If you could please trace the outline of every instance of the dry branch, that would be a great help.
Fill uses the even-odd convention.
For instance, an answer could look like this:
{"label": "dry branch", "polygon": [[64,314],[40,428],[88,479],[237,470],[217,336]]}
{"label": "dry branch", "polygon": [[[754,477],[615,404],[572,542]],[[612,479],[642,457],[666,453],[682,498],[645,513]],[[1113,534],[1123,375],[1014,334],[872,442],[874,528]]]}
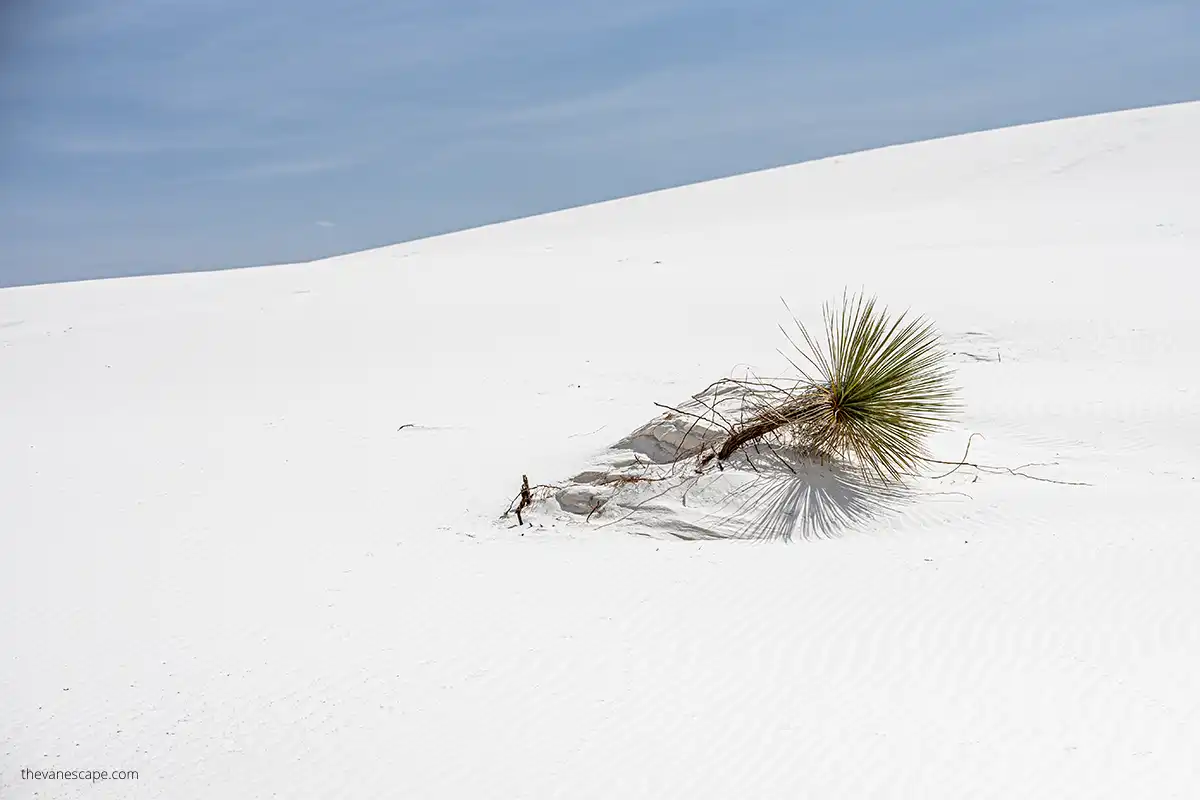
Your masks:
{"label": "dry branch", "polygon": [[532,501],[529,481],[527,475],[522,475],[522,485],[519,493],[520,497],[520,502],[516,509],[516,513],[518,521],[518,526],[523,525],[523,521],[521,513],[523,509],[529,506]]}
{"label": "dry branch", "polygon": [[547,495],[552,492],[560,490],[564,487],[556,485],[546,485],[540,484],[530,486],[527,475],[522,475],[522,484],[517,494],[511,501],[505,512],[501,515],[502,519],[515,512],[518,519],[518,525],[523,525],[523,518],[521,512],[533,504],[539,495]]}

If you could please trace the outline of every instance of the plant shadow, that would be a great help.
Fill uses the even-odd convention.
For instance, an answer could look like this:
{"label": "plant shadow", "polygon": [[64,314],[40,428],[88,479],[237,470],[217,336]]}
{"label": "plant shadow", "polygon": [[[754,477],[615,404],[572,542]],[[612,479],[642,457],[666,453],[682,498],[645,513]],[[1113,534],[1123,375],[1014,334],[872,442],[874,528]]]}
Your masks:
{"label": "plant shadow", "polygon": [[823,460],[808,454],[774,447],[770,453],[744,452],[727,462],[726,469],[732,466],[752,473],[744,484],[730,492],[711,516],[728,538],[790,541],[794,538],[809,540],[835,537],[893,512],[911,500],[913,493],[906,487],[869,481],[844,465]]}

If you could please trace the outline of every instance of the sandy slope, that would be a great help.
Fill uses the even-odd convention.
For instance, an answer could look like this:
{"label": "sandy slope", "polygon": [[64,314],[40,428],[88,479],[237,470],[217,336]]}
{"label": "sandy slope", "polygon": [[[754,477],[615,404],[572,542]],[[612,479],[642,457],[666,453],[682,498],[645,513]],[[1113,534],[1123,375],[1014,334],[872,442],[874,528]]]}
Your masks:
{"label": "sandy slope", "polygon": [[[1200,547],[1195,507],[1200,461],[1200,380],[1179,366],[1200,358],[1195,312],[1200,258],[1200,104],[1186,104],[979,134],[848,156],[630,199],[307,265],[3,290],[0,295],[0,797],[573,798],[1193,798],[1200,747]],[[637,527],[553,524],[520,532],[497,520],[525,472],[536,482],[563,479],[657,412],[743,364],[778,372],[782,296],[807,320],[848,285],[931,315],[953,347],[968,411],[961,428],[936,441],[938,455],[955,458],[971,430],[984,434],[971,453],[986,464],[1050,463],[1027,472],[1080,487],[963,469],[903,512],[843,536],[791,544],[687,543],[630,535]],[[20,769],[138,769],[137,782],[87,784],[22,780]]]}

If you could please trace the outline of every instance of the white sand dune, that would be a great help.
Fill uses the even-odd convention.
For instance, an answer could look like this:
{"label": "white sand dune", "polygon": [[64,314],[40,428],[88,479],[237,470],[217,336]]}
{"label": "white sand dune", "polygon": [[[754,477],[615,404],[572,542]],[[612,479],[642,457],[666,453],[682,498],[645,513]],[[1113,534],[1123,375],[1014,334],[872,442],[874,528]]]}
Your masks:
{"label": "white sand dune", "polygon": [[[1200,363],[1200,102],[1029,126],[873,151],[703,184],[303,265],[0,290],[0,798],[1020,798],[1194,798],[1200,790],[1200,524],[1200,380],[1191,364]],[[932,317],[953,351],[966,410],[960,427],[933,441],[937,457],[954,461],[973,431],[972,459],[1079,486],[965,468],[872,523],[793,544],[664,540],[639,516],[605,527],[537,510],[523,532],[498,519],[521,481],[554,482],[575,474],[656,413],[743,365],[781,372],[781,296],[806,321],[849,286]],[[137,770],[137,780],[97,782],[29,780],[21,770]]]}

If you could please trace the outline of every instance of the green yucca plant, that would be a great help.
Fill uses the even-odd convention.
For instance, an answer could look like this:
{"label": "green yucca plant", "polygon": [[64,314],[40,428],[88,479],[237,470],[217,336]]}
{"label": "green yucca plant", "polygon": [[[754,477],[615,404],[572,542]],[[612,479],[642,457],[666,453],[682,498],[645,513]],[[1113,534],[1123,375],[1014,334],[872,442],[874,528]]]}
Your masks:
{"label": "green yucca plant", "polygon": [[755,397],[757,409],[747,418],[730,428],[720,447],[700,459],[701,468],[713,458],[722,463],[745,445],[782,433],[802,450],[854,466],[868,482],[895,483],[917,470],[926,455],[924,443],[928,435],[950,423],[958,410],[952,378],[933,326],[924,317],[909,318],[906,312],[894,318],[877,307],[875,299],[844,295],[840,305],[825,305],[825,340],[822,346],[793,315],[803,341],[802,345],[783,332],[807,368],[789,358],[802,377],[795,388],[786,392],[776,387]]}
{"label": "green yucca plant", "polygon": [[789,341],[810,368],[792,362],[804,378],[806,387],[789,401],[788,421],[800,440],[817,451],[856,464],[867,478],[887,482],[899,481],[916,470],[927,455],[924,444],[928,435],[948,425],[959,409],[950,372],[934,326],[923,317],[909,318],[907,312],[892,318],[885,309],[879,309],[874,298],[846,295],[839,306],[825,305],[825,347],[821,347],[804,325],[793,317],[803,339],[803,347],[789,336]]}

